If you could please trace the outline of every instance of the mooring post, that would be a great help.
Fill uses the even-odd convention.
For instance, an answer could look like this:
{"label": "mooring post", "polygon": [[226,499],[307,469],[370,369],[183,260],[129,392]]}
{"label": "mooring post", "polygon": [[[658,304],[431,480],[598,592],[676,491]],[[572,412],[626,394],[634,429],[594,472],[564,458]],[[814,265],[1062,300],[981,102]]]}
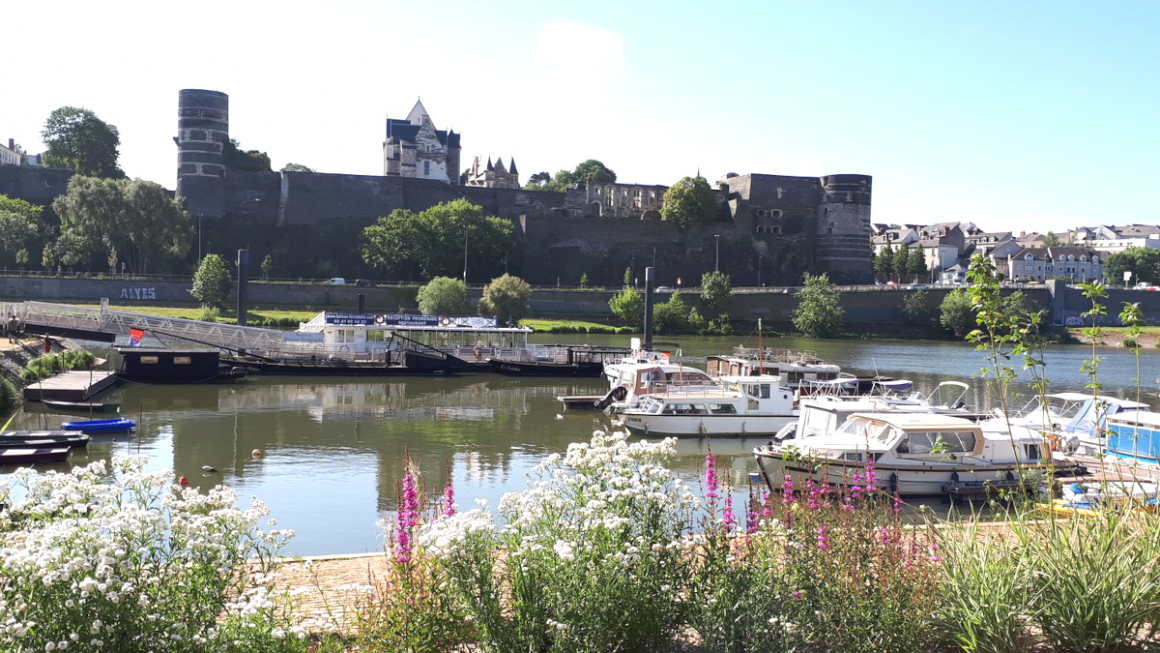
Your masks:
{"label": "mooring post", "polygon": [[248,249],[239,249],[237,256],[238,279],[237,282],[237,324],[240,326],[247,326],[247,285]]}
{"label": "mooring post", "polygon": [[645,345],[649,345],[652,341],[653,331],[653,293],[655,278],[655,270],[652,266],[645,269],[645,298],[644,321],[644,336],[643,341]]}

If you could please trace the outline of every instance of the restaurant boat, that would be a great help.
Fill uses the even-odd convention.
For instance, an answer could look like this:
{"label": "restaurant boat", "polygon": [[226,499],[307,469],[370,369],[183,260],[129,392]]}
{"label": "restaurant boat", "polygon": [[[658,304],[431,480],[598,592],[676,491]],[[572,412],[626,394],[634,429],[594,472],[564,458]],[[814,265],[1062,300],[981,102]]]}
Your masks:
{"label": "restaurant boat", "polygon": [[754,453],[771,490],[780,490],[787,475],[799,488],[808,479],[838,485],[852,483],[856,475],[864,475],[867,461],[873,460],[877,488],[886,492],[904,494],[971,494],[1028,483],[1029,477],[1040,478],[1047,467],[1073,468],[1074,464],[1064,459],[1053,459],[1043,435],[1032,429],[1017,425],[1008,430],[1002,418],[976,422],[946,413],[855,413],[837,430],[784,442],[774,442],[755,448]]}

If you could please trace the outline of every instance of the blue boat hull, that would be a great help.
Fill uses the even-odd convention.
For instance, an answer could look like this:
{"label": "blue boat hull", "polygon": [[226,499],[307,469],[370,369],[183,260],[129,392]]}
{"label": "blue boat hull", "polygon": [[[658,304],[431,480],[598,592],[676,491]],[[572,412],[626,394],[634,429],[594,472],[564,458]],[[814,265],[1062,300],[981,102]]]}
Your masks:
{"label": "blue boat hull", "polygon": [[62,424],[62,428],[70,430],[77,430],[87,434],[98,433],[119,433],[129,431],[135,427],[136,423],[127,419],[122,418],[120,419],[67,422]]}

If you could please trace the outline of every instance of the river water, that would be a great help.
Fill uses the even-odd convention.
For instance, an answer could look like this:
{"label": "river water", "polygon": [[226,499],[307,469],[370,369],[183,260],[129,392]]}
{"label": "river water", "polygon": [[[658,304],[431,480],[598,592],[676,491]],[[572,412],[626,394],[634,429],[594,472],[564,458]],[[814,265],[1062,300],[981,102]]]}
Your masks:
{"label": "river water", "polygon": [[[95,442],[56,469],[130,452],[150,455],[150,469],[172,469],[203,490],[222,483],[234,487],[246,503],[252,494],[268,504],[281,527],[297,531],[286,552],[293,555],[318,555],[382,550],[378,520],[393,510],[407,452],[418,463],[429,491],[437,495],[450,478],[461,506],[470,507],[474,498],[485,498],[494,506],[503,493],[525,489],[528,471],[550,453],[564,451],[570,443],[588,439],[594,429],[609,429],[609,418],[596,411],[564,411],[555,397],[567,394],[600,394],[606,389],[601,379],[520,379],[489,374],[441,378],[388,378],[252,377],[237,383],[216,385],[123,385],[113,394],[123,402],[122,413],[140,422],[134,437]],[[951,342],[868,340],[825,341],[765,339],[765,346],[811,350],[846,371],[908,377],[925,393],[945,379],[971,383],[967,403],[989,408],[995,400],[980,378],[972,378],[984,365],[983,355],[969,345]],[[1087,379],[1079,368],[1091,354],[1090,346],[1053,346],[1047,357],[1053,391],[1082,391]],[[1107,394],[1135,397],[1135,357],[1121,348],[1101,348],[1100,379]],[[711,445],[739,495],[745,492],[756,465],[750,452],[759,440],[720,440]],[[680,338],[684,361],[702,367],[707,354],[730,352],[736,344],[758,345],[756,337]],[[706,451],[702,442],[681,441],[674,466],[688,481],[698,480]],[[10,428],[53,428],[74,417],[53,414],[31,403]],[[540,343],[584,341],[604,345],[627,345],[625,337],[542,334],[532,338]],[[1150,350],[1143,355],[1144,389],[1155,393],[1160,354]],[[204,464],[218,469],[216,473],[202,472]],[[1026,384],[1016,389],[1028,396]],[[1144,399],[1156,406],[1154,394]]]}

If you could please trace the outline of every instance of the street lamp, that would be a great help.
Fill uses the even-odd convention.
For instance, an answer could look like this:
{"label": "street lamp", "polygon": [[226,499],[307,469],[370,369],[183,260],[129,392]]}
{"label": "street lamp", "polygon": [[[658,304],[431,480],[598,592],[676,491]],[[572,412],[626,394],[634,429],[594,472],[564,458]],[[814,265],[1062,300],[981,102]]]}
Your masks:
{"label": "street lamp", "polygon": [[201,223],[202,217],[200,214],[198,217],[198,261],[200,262],[202,258],[202,242],[201,244],[202,236],[202,227]]}
{"label": "street lamp", "polygon": [[465,233],[464,256],[464,261],[463,280],[466,287],[467,281],[468,257],[468,236],[469,230],[467,226],[465,226]]}
{"label": "street lamp", "polygon": [[715,259],[715,272],[719,272],[719,234],[714,234],[715,242],[715,252],[716,250]]}

